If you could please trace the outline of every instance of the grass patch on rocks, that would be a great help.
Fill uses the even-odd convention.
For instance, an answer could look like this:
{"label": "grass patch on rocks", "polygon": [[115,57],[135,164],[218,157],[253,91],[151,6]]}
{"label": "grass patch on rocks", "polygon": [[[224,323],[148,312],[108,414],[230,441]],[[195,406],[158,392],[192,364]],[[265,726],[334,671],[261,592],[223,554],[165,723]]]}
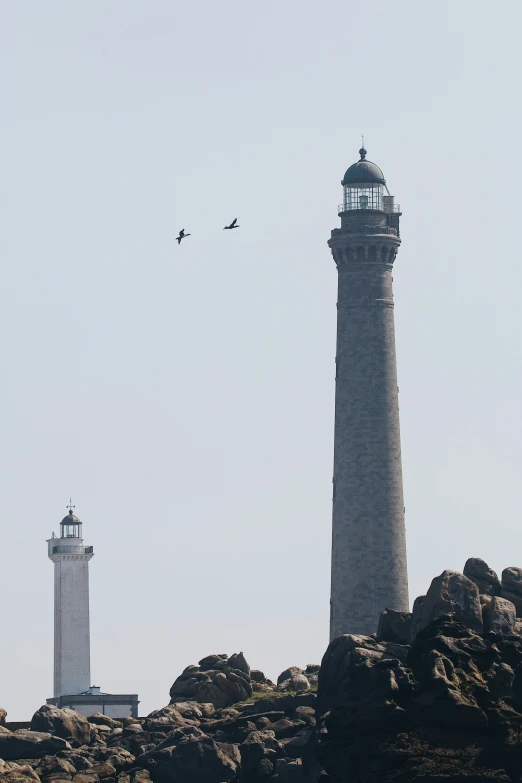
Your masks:
{"label": "grass patch on rocks", "polygon": [[254,690],[251,697],[243,701],[231,705],[232,708],[237,709],[253,704],[259,700],[270,699],[281,699],[290,695],[294,696],[298,694],[315,693],[317,692],[317,684],[311,684],[310,689],[306,691],[299,691],[295,689],[288,689],[284,691],[280,691],[275,689],[259,691]]}

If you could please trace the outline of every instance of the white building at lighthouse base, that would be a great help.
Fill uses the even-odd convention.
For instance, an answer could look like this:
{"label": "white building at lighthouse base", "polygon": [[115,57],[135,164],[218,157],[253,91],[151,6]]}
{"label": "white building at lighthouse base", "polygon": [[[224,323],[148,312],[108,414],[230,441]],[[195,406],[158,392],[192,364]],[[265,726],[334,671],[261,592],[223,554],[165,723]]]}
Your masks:
{"label": "white building at lighthouse base", "polygon": [[138,708],[139,700],[137,694],[112,694],[102,693],[99,687],[91,686],[85,693],[55,697],[46,700],[48,704],[52,704],[60,708],[67,708],[72,709],[87,717],[96,713],[101,713],[115,719],[126,717],[138,717]]}

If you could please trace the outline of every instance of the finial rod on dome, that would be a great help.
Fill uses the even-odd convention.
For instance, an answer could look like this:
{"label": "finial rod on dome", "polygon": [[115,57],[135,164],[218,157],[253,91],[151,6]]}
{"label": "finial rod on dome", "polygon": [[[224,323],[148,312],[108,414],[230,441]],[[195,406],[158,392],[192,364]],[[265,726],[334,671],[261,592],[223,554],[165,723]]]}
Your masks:
{"label": "finial rod on dome", "polygon": [[72,499],[70,496],[69,504],[65,507],[69,509],[69,513],[72,514],[72,509],[76,508],[74,507],[76,506],[72,504]]}
{"label": "finial rod on dome", "polygon": [[363,160],[366,158],[367,151],[365,148],[364,142],[364,138],[363,134],[361,138],[362,140],[362,145],[360,151],[359,149],[360,159]]}

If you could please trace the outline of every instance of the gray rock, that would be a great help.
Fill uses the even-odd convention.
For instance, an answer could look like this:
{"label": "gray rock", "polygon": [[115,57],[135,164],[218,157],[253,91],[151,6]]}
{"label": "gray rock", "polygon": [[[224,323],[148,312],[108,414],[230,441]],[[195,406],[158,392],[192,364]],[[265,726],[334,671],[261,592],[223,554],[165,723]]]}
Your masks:
{"label": "gray rock", "polygon": [[6,715],[7,717],[7,711],[4,709],[0,707],[0,724],[1,726],[5,725]]}
{"label": "gray rock", "polygon": [[268,680],[267,679],[265,675],[262,671],[258,670],[251,670],[250,673],[250,677],[252,682],[260,683],[264,683]]}
{"label": "gray rock", "polygon": [[491,600],[482,607],[483,616],[484,632],[492,632],[501,635],[507,635],[515,632],[516,610],[512,602],[504,598],[496,596],[491,596]]}
{"label": "gray rock", "polygon": [[277,685],[279,685],[283,682],[290,679],[294,676],[298,674],[303,674],[304,670],[296,666],[292,666],[281,672],[277,679]]}
{"label": "gray rock", "polygon": [[212,738],[205,735],[196,727],[188,727],[174,731],[152,751],[142,756],[137,760],[140,765],[151,770],[153,777],[157,777],[163,781],[199,783],[226,783],[236,777],[240,767],[241,757],[237,746],[224,743],[216,743]]}
{"label": "gray rock", "polygon": [[[187,725],[197,725],[194,720],[185,718],[177,708],[177,705],[168,705],[158,710],[155,710],[148,715],[142,727],[147,731],[151,731],[158,730],[163,731],[167,730],[170,731],[177,727],[181,727]],[[139,730],[143,730],[140,724],[133,724],[125,728],[139,727]]]}
{"label": "gray rock", "polygon": [[57,751],[72,750],[71,746],[65,739],[57,737],[45,732],[40,732],[24,730],[19,730],[15,732],[0,732],[0,758],[5,760],[32,759],[40,758],[46,755],[56,755]]}
{"label": "gray rock", "polygon": [[431,650],[422,656],[415,672],[422,690],[422,694],[414,698],[411,703],[412,712],[419,722],[438,723],[448,726],[486,727],[488,722],[485,714],[471,695],[466,695],[459,686],[459,678],[450,659],[437,650]]}
{"label": "gray rock", "polygon": [[245,658],[242,652],[232,655],[228,660],[228,666],[233,669],[236,669],[250,676],[250,667]]}
{"label": "gray rock", "polygon": [[295,708],[294,714],[294,718],[298,720],[304,721],[307,725],[315,726],[316,722],[315,715],[315,711],[313,708],[302,706]]}
{"label": "gray rock", "polygon": [[306,730],[301,732],[297,735],[291,738],[286,739],[282,741],[285,752],[292,758],[297,759],[301,757],[310,739],[312,732],[311,730]]}
{"label": "gray rock", "polygon": [[73,783],[99,783],[99,777],[93,773],[91,773],[87,770],[84,771],[81,771],[76,773],[72,778]]}
{"label": "gray rock", "polygon": [[[243,655],[240,653],[229,658],[225,655],[212,655],[202,659],[198,667],[191,666],[186,668],[174,683],[170,691],[171,705],[181,702],[193,701],[199,703],[209,703],[218,708],[225,708],[249,698],[252,694],[252,687],[250,679],[250,669]],[[239,664],[243,669],[236,668],[232,664]]]}
{"label": "gray rock", "polygon": [[284,739],[295,736],[300,730],[307,728],[307,724],[303,720],[283,718],[271,724],[271,729],[274,733],[277,739]]}
{"label": "gray rock", "polygon": [[444,616],[453,616],[456,620],[472,630],[481,633],[483,629],[482,614],[478,588],[475,583],[462,574],[454,571],[445,570],[441,575],[433,579],[422,606],[420,617],[416,616],[414,606],[410,643],[414,641],[419,631],[426,627],[437,618]]}
{"label": "gray rock", "polygon": [[97,725],[101,725],[106,726],[112,729],[117,728],[121,728],[123,725],[122,721],[117,720],[113,719],[106,715],[101,713],[94,713],[88,717],[89,723]]}
{"label": "gray rock", "polygon": [[174,705],[176,710],[183,718],[191,720],[199,720],[210,717],[214,714],[215,708],[213,704],[209,703],[199,703],[192,701],[185,702],[179,702]]}
{"label": "gray rock", "polygon": [[305,669],[304,674],[307,678],[311,686],[312,685],[318,685],[318,680],[320,669],[320,664],[308,664]]}
{"label": "gray rock", "polygon": [[479,558],[471,558],[466,561],[463,573],[477,585],[480,594],[501,596],[501,585],[497,575],[492,569],[490,569],[486,562]]}
{"label": "gray rock", "polygon": [[412,610],[412,620],[409,634],[408,643],[410,643],[416,638],[417,634],[421,629],[423,608],[426,598],[424,594],[415,599]]}
{"label": "gray rock", "polygon": [[37,773],[27,764],[20,765],[13,762],[2,763],[0,767],[0,783],[39,783],[40,779]]}
{"label": "gray rock", "polygon": [[36,711],[31,720],[31,730],[39,732],[47,732],[57,737],[61,737],[65,739],[71,738],[77,740],[82,744],[89,745],[91,737],[91,727],[87,718],[75,711],[67,708],[60,709],[53,705],[45,704]]}
{"label": "gray rock", "polygon": [[36,770],[40,779],[45,780],[51,778],[69,778],[77,772],[76,768],[69,760],[55,756],[45,756],[36,767]]}
{"label": "gray rock", "polygon": [[292,675],[289,679],[284,680],[277,685],[277,690],[283,692],[291,691],[292,692],[301,693],[310,690],[310,682],[304,673]]}
{"label": "gray rock", "polygon": [[[97,751],[95,758],[88,766],[91,767],[94,762],[106,762],[112,765],[118,773],[124,770],[130,769],[134,766],[135,758],[130,752],[120,747],[107,747]],[[71,763],[75,763],[74,758]]]}
{"label": "gray rock", "polygon": [[304,773],[304,769],[300,759],[293,760],[285,758],[277,759],[276,766],[276,770],[278,783],[300,783],[305,780]]}
{"label": "gray rock", "polygon": [[316,714],[318,718],[333,710],[343,702],[345,691],[349,686],[355,666],[359,665],[363,670],[385,661],[406,663],[409,647],[389,642],[379,642],[371,636],[353,635],[347,635],[338,636],[330,643],[322,660],[319,681],[319,688],[317,697]]}
{"label": "gray rock", "polygon": [[508,567],[502,571],[501,596],[514,604],[516,611],[517,617],[522,617],[522,568],[516,567]]}
{"label": "gray rock", "polygon": [[103,762],[95,762],[89,772],[97,775],[100,780],[104,780],[108,778],[113,778],[116,773],[116,768],[112,764],[107,761]]}
{"label": "gray rock", "polygon": [[498,699],[502,699],[506,697],[512,697],[513,693],[513,687],[515,676],[513,669],[507,663],[495,663],[487,673],[487,686],[492,698]]}
{"label": "gray rock", "polygon": [[377,632],[377,638],[380,640],[394,642],[407,645],[411,629],[413,614],[391,609],[387,609],[380,615]]}
{"label": "gray rock", "polygon": [[143,769],[136,768],[131,770],[127,773],[123,773],[119,775],[117,779],[119,783],[150,783],[151,778],[148,771]]}
{"label": "gray rock", "polygon": [[215,654],[207,656],[200,660],[198,666],[199,670],[203,671],[223,668],[227,665],[228,657],[226,654]]}
{"label": "gray rock", "polygon": [[255,771],[264,755],[265,750],[264,735],[268,732],[252,731],[246,738],[240,746],[241,764],[243,774],[247,776]]}

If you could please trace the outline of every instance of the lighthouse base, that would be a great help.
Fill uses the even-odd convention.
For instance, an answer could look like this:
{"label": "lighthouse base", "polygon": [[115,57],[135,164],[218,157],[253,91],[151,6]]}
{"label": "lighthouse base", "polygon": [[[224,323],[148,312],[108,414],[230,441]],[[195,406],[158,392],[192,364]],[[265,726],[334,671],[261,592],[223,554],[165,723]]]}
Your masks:
{"label": "lighthouse base", "polygon": [[115,719],[126,717],[138,717],[138,708],[139,700],[137,694],[113,694],[101,693],[99,688],[94,686],[84,693],[72,695],[64,695],[47,699],[46,702],[61,708],[69,708],[87,717],[97,713],[101,713]]}

